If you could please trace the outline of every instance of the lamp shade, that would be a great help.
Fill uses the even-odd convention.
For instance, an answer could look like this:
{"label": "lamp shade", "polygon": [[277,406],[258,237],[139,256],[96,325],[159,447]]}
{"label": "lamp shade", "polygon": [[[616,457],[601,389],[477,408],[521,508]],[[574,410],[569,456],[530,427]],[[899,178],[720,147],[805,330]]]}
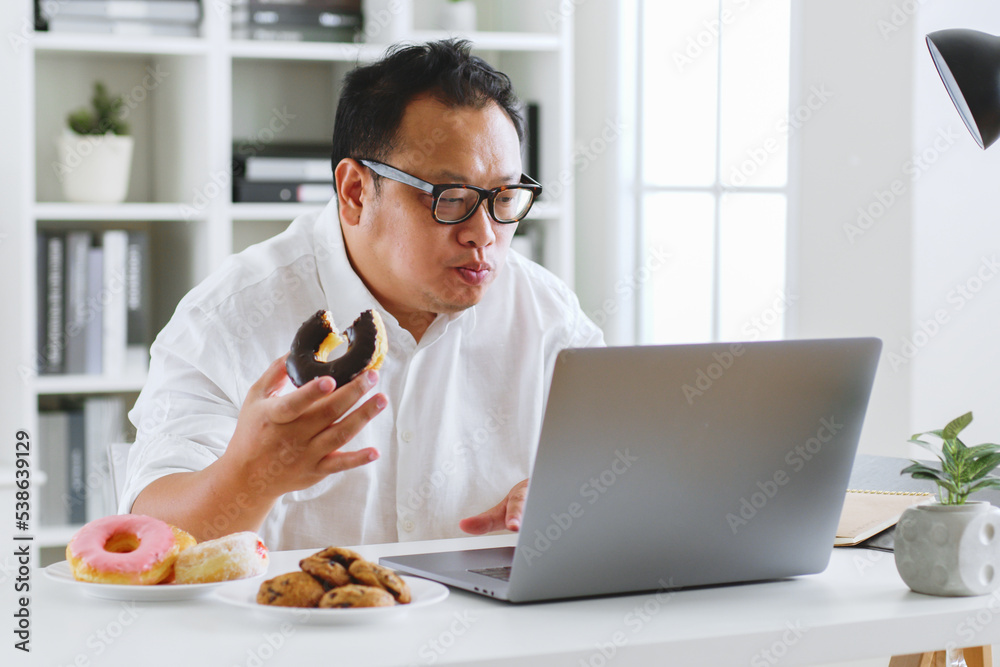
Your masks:
{"label": "lamp shade", "polygon": [[939,74],[962,119],[981,148],[987,148],[1000,137],[1000,37],[969,29],[947,29],[930,33],[926,37],[926,42]]}

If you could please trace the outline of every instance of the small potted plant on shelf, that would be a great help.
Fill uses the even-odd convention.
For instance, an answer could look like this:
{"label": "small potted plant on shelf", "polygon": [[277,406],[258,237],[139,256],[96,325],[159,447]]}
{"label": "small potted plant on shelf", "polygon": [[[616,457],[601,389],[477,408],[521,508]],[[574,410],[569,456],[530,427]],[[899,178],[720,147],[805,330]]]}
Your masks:
{"label": "small potted plant on shelf", "polygon": [[66,198],[70,202],[119,203],[125,199],[128,187],[134,141],[124,120],[127,110],[122,96],[111,96],[101,81],[94,83],[93,94],[90,105],[71,112],[67,117],[67,126],[58,141],[60,163],[55,166]]}
{"label": "small potted plant on shelf", "polygon": [[[987,594],[1000,587],[1000,509],[985,501],[969,501],[969,496],[978,491],[1000,487],[1000,478],[990,475],[1000,464],[1000,444],[986,443],[969,447],[958,436],[972,422],[973,414],[969,412],[949,422],[943,429],[915,434],[909,441],[929,450],[940,460],[940,469],[915,460],[900,472],[917,479],[934,481],[938,490],[938,501],[907,508],[898,522],[894,540],[895,562],[902,579],[915,592],[946,596],[965,596]],[[941,442],[938,447],[924,440],[924,436],[934,436]]]}
{"label": "small potted plant on shelf", "polygon": [[451,32],[464,33],[475,31],[477,17],[476,6],[473,0],[447,0],[441,9],[439,20],[441,29]]}

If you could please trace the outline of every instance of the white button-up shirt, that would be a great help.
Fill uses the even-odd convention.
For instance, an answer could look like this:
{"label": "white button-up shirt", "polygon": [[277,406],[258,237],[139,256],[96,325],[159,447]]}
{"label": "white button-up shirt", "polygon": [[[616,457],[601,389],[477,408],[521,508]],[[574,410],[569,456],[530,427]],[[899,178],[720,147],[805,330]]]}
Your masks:
{"label": "white button-up shirt", "polygon": [[[582,311],[574,294],[557,277],[513,251],[479,304],[457,314],[438,315],[419,342],[380,306],[348,263],[334,199],[322,212],[301,216],[283,233],[234,256],[182,300],[174,315],[153,344],[148,380],[130,416],[137,430],[119,510],[127,513],[140,492],[151,482],[170,473],[203,469],[221,456],[234,431],[239,410],[250,388],[273,360],[286,353],[300,324],[319,309],[329,308],[337,325],[346,328],[364,309],[378,309],[385,322],[390,347],[376,389],[386,395],[389,405],[342,450],[376,447],[382,456],[375,462],[328,477],[312,487],[283,495],[266,518],[260,533],[272,550],[460,537],[459,519],[488,510],[530,474],[556,355],[562,348],[603,345],[603,335]],[[212,526],[201,527],[225,535],[228,508],[220,507]]]}

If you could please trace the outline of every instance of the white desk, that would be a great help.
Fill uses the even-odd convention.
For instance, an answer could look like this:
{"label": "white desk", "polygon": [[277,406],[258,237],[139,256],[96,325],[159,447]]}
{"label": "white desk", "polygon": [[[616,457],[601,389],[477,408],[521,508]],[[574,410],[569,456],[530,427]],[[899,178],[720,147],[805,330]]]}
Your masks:
{"label": "white desk", "polygon": [[[1000,643],[1000,595],[975,598],[937,598],[911,593],[897,575],[891,553],[837,549],[823,574],[769,583],[514,606],[454,590],[445,602],[409,613],[392,623],[356,626],[285,626],[213,599],[162,603],[129,603],[95,600],[47,579],[41,571],[34,572],[32,654],[26,662],[18,651],[14,665],[164,665],[228,667],[425,665],[606,666],[688,665],[769,667],[825,663],[941,649],[951,641],[963,646]],[[363,547],[358,550],[367,558],[423,550],[513,544],[514,535]],[[303,552],[272,553],[271,575],[296,569]]]}

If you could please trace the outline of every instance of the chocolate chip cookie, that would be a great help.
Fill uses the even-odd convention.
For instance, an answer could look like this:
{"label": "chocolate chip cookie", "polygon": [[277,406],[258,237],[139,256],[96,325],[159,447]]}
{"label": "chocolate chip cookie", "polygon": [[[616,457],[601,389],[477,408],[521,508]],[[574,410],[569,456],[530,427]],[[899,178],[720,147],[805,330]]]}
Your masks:
{"label": "chocolate chip cookie", "polygon": [[298,571],[279,575],[262,583],[258,591],[256,599],[258,604],[289,607],[316,607],[325,592],[325,588],[316,578],[305,572]]}
{"label": "chocolate chip cookie", "polygon": [[300,561],[300,568],[320,580],[328,588],[336,587],[351,583],[351,579],[348,570],[352,563],[361,559],[360,555],[352,550],[340,547],[329,547]]}
{"label": "chocolate chip cookie", "polygon": [[411,600],[411,594],[408,584],[391,569],[381,565],[364,560],[355,560],[349,567],[348,571],[354,582],[358,584],[380,588],[390,593],[398,604],[408,604]]}
{"label": "chocolate chip cookie", "polygon": [[348,584],[331,590],[325,593],[319,601],[318,608],[347,608],[395,606],[395,601],[392,595],[382,588],[353,584]]}

